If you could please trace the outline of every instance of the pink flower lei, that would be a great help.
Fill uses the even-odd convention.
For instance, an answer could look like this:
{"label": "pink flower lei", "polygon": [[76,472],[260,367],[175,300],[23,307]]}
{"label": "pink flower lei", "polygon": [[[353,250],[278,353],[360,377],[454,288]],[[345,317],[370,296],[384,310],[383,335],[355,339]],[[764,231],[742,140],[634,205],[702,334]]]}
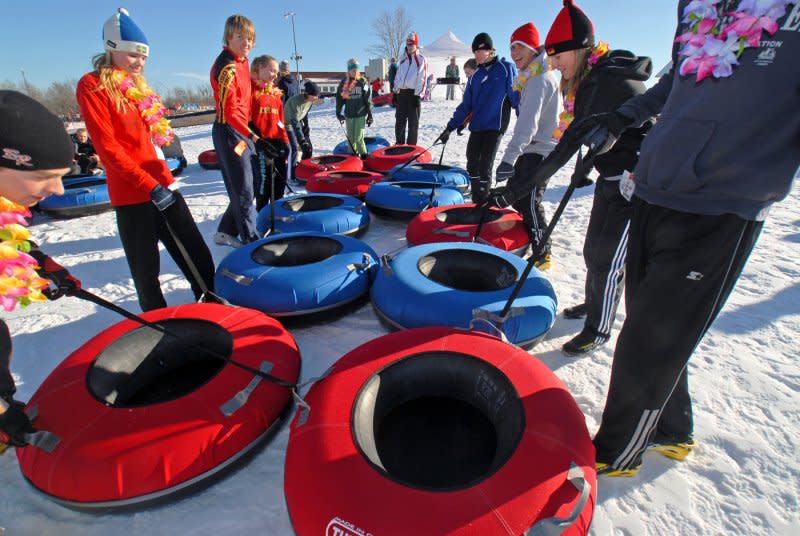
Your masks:
{"label": "pink flower lei", "polygon": [[771,35],[777,31],[778,26],[776,21],[784,15],[788,6],[794,4],[797,0],[740,0],[737,11],[721,13],[724,2],[720,0],[693,0],[684,7],[682,22],[689,25],[687,31],[676,37],[675,42],[683,44],[677,55],[680,59],[679,72],[682,77],[696,73],[696,81],[699,82],[711,75],[716,78],[730,77],[745,48],[758,47],[763,31]]}
{"label": "pink flower lei", "polygon": [[[559,115],[559,123],[552,134],[553,140],[558,141],[574,119],[574,112],[575,94],[569,94],[563,96],[563,105],[564,109]],[[600,40],[597,45],[592,50],[587,62],[586,67],[581,75],[581,79],[585,78],[602,57],[609,53],[609,44]]]}
{"label": "pink flower lei", "polygon": [[165,117],[167,109],[161,102],[160,96],[150,88],[142,77],[135,77],[122,69],[114,69],[112,77],[125,97],[135,106],[150,132],[152,142],[159,146],[169,145],[175,137],[169,122]]}
{"label": "pink flower lei", "polygon": [[13,311],[17,304],[24,307],[35,301],[47,301],[41,291],[49,286],[49,281],[40,277],[36,271],[38,264],[36,260],[28,254],[31,248],[29,240],[30,236],[27,228],[30,212],[27,208],[12,202],[5,198],[0,196],[0,305],[7,311]]}

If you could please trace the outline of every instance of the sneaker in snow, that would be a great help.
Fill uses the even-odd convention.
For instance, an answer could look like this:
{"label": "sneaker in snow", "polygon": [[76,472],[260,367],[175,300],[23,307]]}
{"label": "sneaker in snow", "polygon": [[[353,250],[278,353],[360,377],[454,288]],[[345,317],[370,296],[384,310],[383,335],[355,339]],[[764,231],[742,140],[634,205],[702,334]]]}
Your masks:
{"label": "sneaker in snow", "polygon": [[610,477],[632,477],[636,475],[641,468],[641,464],[631,468],[623,469],[616,469],[608,464],[600,462],[596,462],[596,474]]}
{"label": "sneaker in snow", "polygon": [[563,310],[563,314],[564,318],[571,319],[580,319],[585,317],[587,313],[587,307],[585,303],[582,303],[575,306],[566,308]]}
{"label": "sneaker in snow", "polygon": [[562,351],[569,356],[574,356],[586,354],[591,352],[603,345],[608,341],[609,337],[598,333],[593,329],[585,327],[580,333],[562,346]]}
{"label": "sneaker in snow", "polygon": [[551,256],[549,253],[541,256],[534,261],[534,266],[538,269],[543,271],[548,270],[551,266]]}
{"label": "sneaker in snow", "polygon": [[688,440],[682,442],[678,441],[668,441],[670,440],[650,443],[648,446],[648,450],[652,450],[659,453],[668,458],[679,461],[685,460],[690,453],[697,445],[693,439],[689,438]]}
{"label": "sneaker in snow", "polygon": [[236,237],[226,233],[222,232],[216,232],[213,238],[214,243],[218,245],[227,246],[235,248],[242,246],[242,242]]}

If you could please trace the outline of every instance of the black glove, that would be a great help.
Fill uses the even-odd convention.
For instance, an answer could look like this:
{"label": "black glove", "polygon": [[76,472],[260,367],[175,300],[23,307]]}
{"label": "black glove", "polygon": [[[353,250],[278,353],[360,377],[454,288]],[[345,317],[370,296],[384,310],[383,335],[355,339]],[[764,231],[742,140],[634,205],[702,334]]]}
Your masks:
{"label": "black glove", "polygon": [[264,154],[266,158],[271,159],[275,159],[280,157],[280,153],[274,146],[271,142],[260,137],[256,142],[256,149]]}
{"label": "black glove", "polygon": [[36,432],[24,410],[25,405],[19,401],[11,400],[8,407],[4,413],[0,414],[0,431],[8,436],[8,444],[17,447],[24,447],[28,444],[25,434]]}
{"label": "black glove", "polygon": [[597,155],[607,152],[616,142],[624,131],[633,124],[633,119],[618,112],[614,111],[607,113],[595,114],[574,122],[567,131],[574,130],[570,135],[580,140],[582,144],[586,145]]}
{"label": "black glove", "polygon": [[345,121],[345,116],[339,113],[337,113],[336,116],[337,119],[342,125]]}
{"label": "black glove", "polygon": [[33,248],[29,253],[37,262],[39,266],[36,270],[40,277],[50,280],[56,287],[43,290],[43,294],[50,300],[56,300],[63,296],[74,296],[81,288],[81,281],[70,274],[68,270],[37,248]]}
{"label": "black glove", "polygon": [[511,178],[514,174],[514,169],[512,165],[508,163],[503,161],[498,166],[496,172],[496,182],[502,182],[506,181]]}
{"label": "black glove", "polygon": [[283,161],[287,160],[287,159],[289,155],[289,148],[287,144],[282,142],[280,143],[279,154],[279,160]]}
{"label": "black glove", "polygon": [[310,142],[306,139],[305,139],[299,143],[301,150],[305,153],[311,153],[312,151],[312,146]]}
{"label": "black glove", "polygon": [[516,201],[516,197],[513,191],[507,188],[492,192],[484,204],[487,207],[506,208],[510,206]]}
{"label": "black glove", "polygon": [[150,191],[150,195],[152,202],[157,206],[158,210],[163,212],[175,202],[175,197],[171,191],[159,184]]}
{"label": "black glove", "polygon": [[439,136],[436,141],[440,141],[444,144],[445,142],[446,144],[449,139],[449,138],[451,131],[449,128],[445,128]]}
{"label": "black glove", "polygon": [[368,114],[366,118],[366,126],[368,127],[372,126],[373,122],[373,118],[372,114]]}

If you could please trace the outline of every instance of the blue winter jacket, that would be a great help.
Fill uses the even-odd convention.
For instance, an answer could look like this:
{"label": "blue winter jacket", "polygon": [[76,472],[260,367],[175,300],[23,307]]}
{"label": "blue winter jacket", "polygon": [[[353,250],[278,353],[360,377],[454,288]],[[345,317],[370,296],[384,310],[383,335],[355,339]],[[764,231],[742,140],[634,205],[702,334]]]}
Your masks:
{"label": "blue winter jacket", "polygon": [[[764,31],[758,47],[746,48],[729,77],[715,78],[711,76],[697,83],[694,75],[681,76],[677,70],[683,59],[677,57],[678,45],[673,48],[673,69],[647,92],[628,101],[618,109],[624,114],[635,119],[635,125],[658,114],[658,121],[645,138],[635,173],[635,195],[652,204],[689,213],[712,215],[732,213],[748,220],[763,220],[770,205],[788,196],[800,159],[800,3],[789,4],[786,15],[777,20],[778,29],[773,36]],[[680,0],[678,7],[679,20],[689,0]],[[676,35],[686,32],[687,24],[680,21]]]}
{"label": "blue winter jacket", "polygon": [[502,111],[504,101],[508,100],[511,106],[516,110],[519,104],[520,94],[512,89],[513,81],[517,73],[516,67],[504,58],[495,58],[485,64],[481,65],[467,82],[462,101],[458,106],[447,125],[448,129],[452,131],[462,125],[467,117],[472,114],[469,125],[469,131],[501,131]]}

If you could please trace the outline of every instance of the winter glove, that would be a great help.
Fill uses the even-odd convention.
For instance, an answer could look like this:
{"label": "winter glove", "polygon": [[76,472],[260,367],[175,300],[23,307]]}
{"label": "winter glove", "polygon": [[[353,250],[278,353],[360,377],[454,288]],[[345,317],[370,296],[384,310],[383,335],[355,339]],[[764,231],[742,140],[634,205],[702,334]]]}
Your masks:
{"label": "winter glove", "polygon": [[503,161],[498,166],[496,172],[496,182],[504,182],[510,179],[514,174],[514,169],[512,165],[508,163]]}
{"label": "winter glove", "polygon": [[267,159],[275,159],[280,157],[280,153],[274,146],[271,142],[260,137],[255,144],[258,151],[263,153]]}
{"label": "winter glove", "polygon": [[305,153],[311,153],[312,151],[312,146],[310,142],[306,139],[305,139],[299,143],[301,150]]}
{"label": "winter glove", "polygon": [[446,144],[449,139],[449,138],[451,131],[449,128],[445,128],[439,136],[436,141],[440,141],[444,144]]}
{"label": "winter glove", "polygon": [[81,282],[69,273],[68,270],[37,248],[33,248],[29,253],[37,262],[40,266],[36,270],[40,277],[50,280],[55,286],[55,288],[46,288],[42,293],[51,301],[66,295],[71,296],[75,295],[81,288]]}
{"label": "winter glove", "polygon": [[597,155],[607,152],[616,142],[624,131],[633,124],[633,119],[618,112],[614,111],[608,113],[594,114],[577,121],[569,127],[568,132],[574,128],[572,135],[586,145]]}
{"label": "winter glove", "polygon": [[342,125],[345,121],[345,116],[339,113],[337,113],[336,116],[337,119]]}
{"label": "winter glove", "polygon": [[8,403],[3,400],[3,404],[8,404],[8,406],[4,413],[0,414],[0,436],[8,436],[2,438],[3,442],[16,447],[25,447],[28,443],[24,435],[36,432],[24,410],[25,405],[18,401],[12,400]]}
{"label": "winter glove", "polygon": [[175,202],[175,195],[168,189],[159,184],[150,191],[150,196],[152,201],[158,209],[158,210],[163,212]]}
{"label": "winter glove", "polygon": [[372,114],[368,114],[366,118],[366,126],[368,127],[372,126],[373,122],[373,118]]}
{"label": "winter glove", "polygon": [[511,189],[505,188],[506,189],[497,190],[491,193],[485,203],[487,208],[495,207],[503,209],[509,207],[516,201],[516,197],[514,193]]}

